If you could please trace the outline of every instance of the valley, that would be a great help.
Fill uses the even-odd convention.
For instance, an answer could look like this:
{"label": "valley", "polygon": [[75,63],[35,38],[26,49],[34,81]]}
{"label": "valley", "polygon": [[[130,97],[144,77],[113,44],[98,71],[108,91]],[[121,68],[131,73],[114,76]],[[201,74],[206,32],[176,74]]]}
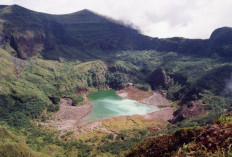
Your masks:
{"label": "valley", "polygon": [[[70,14],[62,15],[51,15],[33,11],[17,5],[0,7],[0,156],[44,157],[53,156],[81,157],[90,156],[153,156],[157,154],[164,156],[198,155],[210,156],[220,154],[231,155],[231,122],[232,100],[231,96],[232,52],[232,28],[228,27],[219,28],[213,31],[209,39],[189,39],[177,37],[169,38],[154,38],[143,35],[136,29],[88,10],[84,10]],[[224,140],[215,140],[218,135]],[[205,149],[200,149],[203,144]]]}

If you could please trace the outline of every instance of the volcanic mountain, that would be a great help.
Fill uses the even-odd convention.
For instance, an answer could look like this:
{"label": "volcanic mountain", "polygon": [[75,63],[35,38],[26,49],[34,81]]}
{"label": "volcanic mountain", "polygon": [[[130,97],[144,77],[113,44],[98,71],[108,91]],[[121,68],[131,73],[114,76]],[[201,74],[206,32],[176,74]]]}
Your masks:
{"label": "volcanic mountain", "polygon": [[[179,38],[179,37],[163,39],[149,37],[141,34],[138,30],[114,20],[85,9],[74,13],[63,15],[53,15],[32,11],[17,5],[9,5],[11,6],[2,5],[0,8],[0,47],[9,51],[19,58],[26,59],[40,52],[46,59],[56,59],[63,58],[70,59],[89,60],[107,57],[111,53],[122,50],[146,50],[153,49],[161,51],[172,51],[190,55],[197,55],[210,56],[216,53],[220,56],[231,57],[232,37],[232,28],[224,27],[214,31],[209,40]],[[223,51],[218,52],[219,49]]]}

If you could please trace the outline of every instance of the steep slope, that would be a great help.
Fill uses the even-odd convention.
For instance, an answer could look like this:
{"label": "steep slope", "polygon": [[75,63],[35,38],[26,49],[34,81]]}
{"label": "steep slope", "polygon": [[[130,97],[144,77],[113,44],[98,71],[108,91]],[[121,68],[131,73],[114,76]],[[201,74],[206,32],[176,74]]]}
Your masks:
{"label": "steep slope", "polygon": [[61,15],[51,15],[32,11],[17,5],[13,5],[11,6],[0,6],[0,46],[16,55],[18,57],[26,59],[38,53],[42,53],[43,56],[48,59],[61,59],[59,58],[86,60],[100,58],[107,58],[111,53],[109,52],[116,52],[122,50],[147,50],[154,49],[163,52],[176,52],[187,55],[202,56],[206,57],[218,55],[218,56],[231,58],[231,49],[232,29],[227,27],[218,29],[213,32],[210,38],[205,40],[197,39],[192,39],[178,38],[178,37],[162,39],[149,37],[142,35],[136,30],[128,26],[122,24],[116,21],[97,14],[88,10],[79,11],[71,14]]}
{"label": "steep slope", "polygon": [[231,147],[232,143],[231,139],[232,133],[232,114],[229,113],[223,116],[222,116],[216,121],[212,124],[206,127],[196,128],[181,129],[171,134],[166,134],[147,139],[140,143],[139,143],[133,148],[124,156],[131,157],[139,157],[162,156],[168,157],[171,156],[173,157],[178,156],[178,157],[185,156],[232,156]]}
{"label": "steep slope", "polygon": [[[54,150],[49,144],[56,144],[61,145],[54,134],[44,133],[43,143],[37,131],[31,136],[28,129],[37,128],[33,123],[36,119],[46,120],[52,112],[58,111],[60,98],[67,97],[77,101],[76,103],[84,101],[85,95],[81,95],[81,91],[90,91],[103,90],[108,88],[119,89],[124,83],[132,82],[138,87],[148,90],[161,90],[178,110],[174,114],[175,118],[169,129],[178,128],[209,125],[222,114],[232,110],[232,103],[230,85],[231,81],[232,65],[231,61],[232,55],[232,28],[226,27],[215,30],[209,39],[204,40],[198,39],[188,39],[175,37],[166,39],[152,38],[141,35],[138,31],[113,20],[87,10],[65,15],[51,15],[32,11],[19,6],[0,6],[0,121],[20,130],[27,129],[24,133],[30,139],[29,144],[32,150],[41,151],[40,146],[49,148],[49,153]],[[138,130],[139,134],[131,136],[131,132],[127,133],[129,136],[125,138],[124,132],[118,137],[118,141],[109,140],[105,143],[100,139],[102,146],[98,147],[100,152],[117,154],[128,149],[132,144],[152,135],[160,134],[153,131],[157,129]],[[164,140],[158,138],[145,140],[156,144],[162,142],[170,149],[169,153],[176,150],[183,145],[183,141],[187,143],[194,141],[200,130],[191,130],[181,130],[175,134],[162,136]],[[83,142],[71,142],[63,145],[68,157],[70,152],[84,151],[85,156],[91,152],[92,146],[88,148]],[[153,148],[148,145],[148,153],[154,153]],[[169,139],[174,141],[171,146],[166,143]],[[223,94],[228,87],[228,95]],[[57,149],[57,153],[62,154],[61,149]],[[1,150],[5,154],[9,149]],[[165,148],[160,145],[156,148]],[[115,144],[120,147],[115,149]],[[34,137],[38,138],[37,142]]]}
{"label": "steep slope", "polygon": [[228,27],[221,27],[223,28],[216,29],[211,35],[209,41],[209,52],[215,54],[217,54],[222,57],[227,57],[231,58],[232,54],[232,28]]}
{"label": "steep slope", "polygon": [[20,136],[13,133],[8,130],[7,128],[0,126],[0,133],[1,137],[0,142],[0,156],[10,156],[8,157],[14,156],[29,157],[27,156],[34,157],[47,157],[47,155],[41,154],[34,151],[30,148],[28,146],[25,140],[21,137]]}
{"label": "steep slope", "polygon": [[167,51],[171,51],[178,52],[182,54],[194,55],[210,57],[215,56],[215,55],[221,57],[225,58],[228,57],[231,59],[232,55],[232,28],[228,27],[221,27],[223,28],[219,28],[212,32],[212,33],[209,39],[204,40],[198,39],[192,39],[176,38],[164,39],[163,46],[158,46],[158,48],[156,49],[163,51],[163,50]]}
{"label": "steep slope", "polygon": [[35,12],[16,5],[11,6],[4,6],[0,7],[1,34],[0,45],[4,48],[11,46],[18,57],[25,59],[34,55],[40,52],[44,52],[43,54],[46,58],[57,59],[58,57],[82,59],[97,58],[99,52],[107,53],[111,51],[127,49],[145,49],[151,38],[142,35],[136,30],[112,20],[87,10],[83,10],[72,14],[62,15],[51,15]]}

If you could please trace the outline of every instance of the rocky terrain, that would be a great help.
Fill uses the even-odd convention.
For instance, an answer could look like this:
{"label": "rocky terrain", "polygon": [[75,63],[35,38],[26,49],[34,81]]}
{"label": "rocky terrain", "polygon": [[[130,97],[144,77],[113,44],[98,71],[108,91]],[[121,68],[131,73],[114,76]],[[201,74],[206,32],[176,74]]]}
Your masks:
{"label": "rocky terrain", "polygon": [[[169,38],[154,38],[143,35],[137,30],[129,26],[89,10],[84,10],[64,15],[51,15],[33,11],[17,5],[1,5],[0,11],[0,156],[90,156],[219,156],[231,156],[231,120],[232,100],[231,96],[232,52],[232,28],[228,27],[219,28],[213,31],[209,39],[189,39],[177,37]],[[86,102],[87,93],[111,89],[118,90],[117,94],[122,97],[138,101],[145,104],[157,106],[166,108],[143,116],[138,115],[114,117],[88,123],[82,125],[81,120],[90,112],[92,105]],[[134,85],[123,89],[125,84],[132,84]]]}
{"label": "rocky terrain", "polygon": [[161,107],[170,107],[171,105],[162,93],[158,92],[159,91],[151,92],[140,90],[132,87],[128,87],[116,92],[118,95],[124,98],[135,100],[139,102],[144,104],[156,106]]}

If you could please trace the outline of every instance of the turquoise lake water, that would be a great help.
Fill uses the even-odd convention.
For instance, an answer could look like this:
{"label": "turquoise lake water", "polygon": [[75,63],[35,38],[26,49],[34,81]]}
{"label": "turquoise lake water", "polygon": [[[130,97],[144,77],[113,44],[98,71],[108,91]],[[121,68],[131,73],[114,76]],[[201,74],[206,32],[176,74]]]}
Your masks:
{"label": "turquoise lake water", "polygon": [[87,122],[99,119],[116,116],[129,115],[136,115],[136,114],[140,115],[144,115],[150,112],[160,110],[158,107],[149,105],[142,104],[136,101],[122,98],[116,95],[115,91],[113,90],[109,90],[105,91],[102,91],[89,94],[88,96],[93,106],[92,112],[84,119],[84,122]]}

